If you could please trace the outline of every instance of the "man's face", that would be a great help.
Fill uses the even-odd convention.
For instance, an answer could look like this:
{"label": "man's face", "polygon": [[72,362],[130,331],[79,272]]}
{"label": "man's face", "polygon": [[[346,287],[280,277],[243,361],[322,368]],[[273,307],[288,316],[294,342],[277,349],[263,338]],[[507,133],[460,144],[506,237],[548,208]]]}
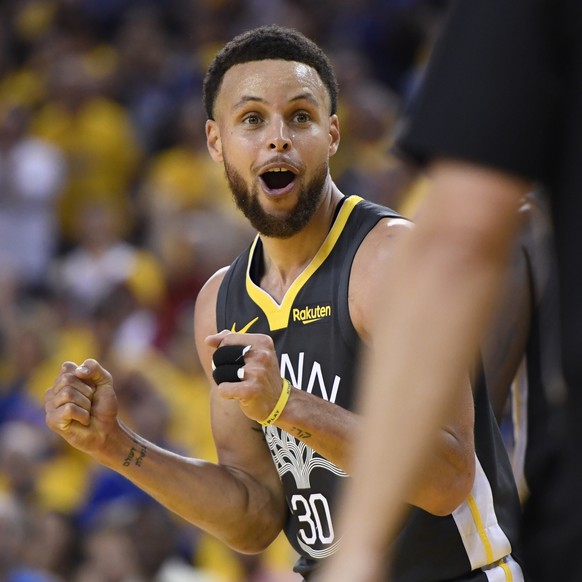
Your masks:
{"label": "man's face", "polygon": [[299,63],[279,60],[263,60],[233,66],[225,75],[215,105],[215,121],[207,121],[207,136],[209,150],[214,160],[223,162],[235,201],[254,227],[265,236],[286,238],[302,230],[319,206],[324,191],[330,184],[328,165],[330,155],[334,154],[339,143],[339,129],[336,116],[329,115],[329,96],[315,69]]}

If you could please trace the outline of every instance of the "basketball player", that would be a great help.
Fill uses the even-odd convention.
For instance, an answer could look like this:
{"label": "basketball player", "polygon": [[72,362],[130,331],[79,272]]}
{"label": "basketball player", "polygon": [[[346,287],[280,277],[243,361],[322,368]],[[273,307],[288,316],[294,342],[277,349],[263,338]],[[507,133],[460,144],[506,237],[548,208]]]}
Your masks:
{"label": "basketball player", "polygon": [[523,224],[515,241],[501,303],[485,346],[484,367],[493,407],[507,441],[514,474],[523,508],[520,531],[520,554],[529,580],[537,580],[541,571],[539,563],[544,546],[544,532],[537,526],[545,511],[543,498],[559,476],[557,469],[560,458],[559,438],[563,428],[565,391],[558,349],[559,319],[557,277],[552,228],[546,197],[538,191],[526,195],[520,210]]}
{"label": "basketball player", "polygon": [[[396,240],[408,236],[409,224],[390,210],[339,192],[329,173],[329,159],[338,149],[337,84],[329,61],[318,47],[295,31],[276,27],[261,27],[235,38],[218,54],[208,72],[204,86],[207,143],[211,157],[224,166],[236,203],[259,234],[251,245],[230,267],[219,271],[208,281],[197,298],[195,321],[196,346],[212,387],[212,425],[219,463],[182,457],[157,447],[128,429],[118,418],[112,377],[98,362],[66,363],[46,398],[47,424],[74,446],[133,481],[161,503],[240,552],[254,553],[264,550],[283,529],[300,556],[295,569],[308,581],[324,559],[340,550],[342,534],[337,528],[335,500],[350,471],[351,444],[360,424],[354,409],[357,359],[362,342],[367,342],[376,316],[371,294],[377,275],[387,269]],[[430,458],[405,500],[411,514],[396,543],[399,549],[393,571],[393,581],[487,580],[484,569],[494,573],[510,569],[520,581],[520,570],[512,555],[512,530],[519,501],[484,390],[474,396],[467,381],[462,396],[441,428]],[[412,424],[414,410],[402,410]]]}
{"label": "basketball player", "polygon": [[[433,184],[420,210],[414,231],[395,255],[393,264],[401,276],[392,284],[386,279],[387,300],[379,315],[375,343],[377,356],[363,389],[367,430],[357,448],[352,490],[347,497],[345,515],[353,534],[325,582],[335,582],[334,574],[346,575],[346,568],[353,566],[351,581],[363,582],[371,579],[359,574],[358,563],[381,565],[382,557],[369,547],[390,536],[399,522],[399,501],[415,473],[449,403],[454,401],[459,377],[483,340],[499,292],[507,254],[520,228],[517,210],[524,194],[541,185],[549,198],[556,249],[560,315],[559,351],[567,393],[567,414],[554,444],[562,457],[554,469],[555,481],[545,490],[543,511],[534,523],[540,542],[532,575],[535,582],[578,582],[582,571],[582,506],[577,502],[582,478],[582,344],[579,333],[582,328],[582,272],[578,255],[582,218],[582,35],[582,4],[577,0],[454,0],[414,104],[414,111],[399,142],[400,150],[427,167]],[[388,440],[379,465],[383,474],[369,468],[374,455],[366,453],[380,435]],[[420,430],[412,430],[395,411],[404,402],[418,412]],[[431,356],[430,365],[417,366],[413,357],[419,348]],[[394,463],[402,469],[395,477],[390,470]],[[384,391],[387,375],[394,390]],[[420,291],[410,297],[411,284]]]}

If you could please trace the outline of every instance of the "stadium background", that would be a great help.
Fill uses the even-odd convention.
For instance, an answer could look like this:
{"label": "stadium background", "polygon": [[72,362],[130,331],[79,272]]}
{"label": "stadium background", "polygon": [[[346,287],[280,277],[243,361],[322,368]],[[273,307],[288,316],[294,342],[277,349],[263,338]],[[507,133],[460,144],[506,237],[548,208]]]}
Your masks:
{"label": "stadium background", "polygon": [[[0,578],[11,582],[289,582],[299,579],[289,572],[295,557],[281,538],[262,556],[240,556],[164,510],[124,479],[77,453],[45,428],[42,398],[64,359],[100,358],[114,374],[123,420],[149,439],[178,452],[215,459],[208,417],[208,387],[197,360],[192,337],[192,307],[200,285],[218,268],[231,262],[253,234],[234,209],[220,167],[211,162],[205,147],[201,87],[204,71],[217,50],[234,35],[258,24],[275,23],[295,27],[317,41],[333,59],[340,84],[341,147],[332,164],[332,175],[342,191],[378,201],[410,215],[423,188],[412,170],[388,153],[403,112],[410,102],[446,5],[442,0],[4,0],[0,5]],[[10,568],[19,569],[21,578],[8,578]]]}

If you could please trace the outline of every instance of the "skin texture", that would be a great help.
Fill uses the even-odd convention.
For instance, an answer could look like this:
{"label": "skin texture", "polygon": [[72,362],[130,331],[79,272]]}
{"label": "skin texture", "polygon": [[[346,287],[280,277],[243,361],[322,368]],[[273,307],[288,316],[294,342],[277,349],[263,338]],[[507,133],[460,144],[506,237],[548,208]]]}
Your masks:
{"label": "skin texture", "polygon": [[[431,169],[431,187],[412,234],[399,245],[389,269],[384,272],[384,297],[373,336],[374,347],[363,386],[363,412],[369,429],[361,433],[355,449],[353,478],[348,486],[342,516],[344,523],[350,524],[344,539],[344,550],[333,557],[321,578],[325,582],[347,579],[353,582],[375,582],[380,580],[388,543],[403,517],[399,500],[420,475],[442,420],[457,403],[462,390],[464,372],[473,361],[486,332],[501,289],[511,245],[520,225],[519,203],[531,185],[519,179],[485,168],[455,160],[443,159],[434,162]],[[384,447],[371,449],[381,436]],[[418,353],[424,354],[422,367],[418,365]],[[381,389],[387,382],[391,391]],[[408,422],[414,413],[415,423]],[[370,456],[374,449],[375,463]],[[391,278],[392,271],[400,275]]]}
{"label": "skin texture", "polygon": [[[522,227],[511,249],[508,272],[502,288],[500,304],[494,315],[494,319],[483,346],[484,365],[492,404],[496,416],[499,421],[505,410],[510,387],[525,353],[532,323],[531,317],[543,295],[552,291],[547,289],[551,282],[551,270],[554,264],[552,227],[549,214],[534,197],[528,196],[521,205],[519,212],[522,219]],[[552,334],[551,325],[556,316],[545,307],[540,315],[545,336]],[[552,373],[545,369],[544,374]]]}
{"label": "skin texture", "polygon": [[[287,508],[281,484],[257,421],[267,417],[282,392],[278,360],[269,336],[258,334],[236,334],[216,329],[215,305],[223,270],[212,276],[197,297],[194,326],[196,346],[211,385],[212,427],[218,455],[218,464],[178,456],[144,441],[119,422],[111,375],[93,360],[80,367],[68,362],[46,397],[47,424],[75,447],[129,478],[170,509],[242,552],[259,552],[275,539],[284,524]],[[265,266],[260,285],[279,303],[294,280],[305,269],[325,239],[341,196],[327,170],[329,159],[336,152],[340,138],[338,118],[329,114],[329,96],[315,71],[299,63],[269,60],[233,66],[225,75],[216,103],[214,120],[206,122],[207,147],[214,161],[227,165],[243,208],[247,198],[260,209]],[[450,513],[470,492],[474,476],[473,405],[471,390],[465,381],[461,396],[440,428],[431,456],[427,458],[423,476],[404,498],[411,503],[437,514]],[[276,423],[344,469],[351,470],[352,444],[359,425],[359,416],[308,393],[293,389],[286,408]],[[375,315],[370,298],[371,283],[390,265],[396,240],[407,236],[411,227],[402,220],[383,220],[373,229],[359,249],[353,266],[349,294],[349,309],[357,330],[365,340],[371,336]],[[243,343],[253,347],[245,356],[244,382],[214,385],[211,374],[211,357],[217,346]],[[269,189],[260,175],[273,166],[291,171],[296,177],[285,188]],[[303,191],[318,202],[307,206],[307,220],[297,228],[295,215]],[[321,182],[320,192],[311,190]]]}

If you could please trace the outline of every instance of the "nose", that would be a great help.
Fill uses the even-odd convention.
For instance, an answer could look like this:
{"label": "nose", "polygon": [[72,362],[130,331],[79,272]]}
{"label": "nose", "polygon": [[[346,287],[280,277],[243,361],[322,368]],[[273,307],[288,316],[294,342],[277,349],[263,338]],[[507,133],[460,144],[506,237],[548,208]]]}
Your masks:
{"label": "nose", "polygon": [[268,141],[268,147],[270,150],[281,151],[287,151],[291,145],[291,138],[289,130],[283,120],[273,120],[271,123],[271,130]]}

